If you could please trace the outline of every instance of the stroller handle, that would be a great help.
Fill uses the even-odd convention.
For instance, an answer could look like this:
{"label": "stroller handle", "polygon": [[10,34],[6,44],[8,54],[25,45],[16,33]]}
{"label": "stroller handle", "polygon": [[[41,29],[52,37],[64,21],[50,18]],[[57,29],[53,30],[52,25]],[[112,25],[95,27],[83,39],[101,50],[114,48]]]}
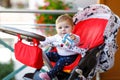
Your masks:
{"label": "stroller handle", "polygon": [[43,36],[32,32],[26,31],[19,29],[11,27],[4,26],[0,26],[0,31],[5,33],[10,34],[16,36],[19,34],[23,36],[20,36],[24,39],[26,39],[26,37],[29,38],[34,38],[38,40],[43,41],[45,40],[45,37]]}

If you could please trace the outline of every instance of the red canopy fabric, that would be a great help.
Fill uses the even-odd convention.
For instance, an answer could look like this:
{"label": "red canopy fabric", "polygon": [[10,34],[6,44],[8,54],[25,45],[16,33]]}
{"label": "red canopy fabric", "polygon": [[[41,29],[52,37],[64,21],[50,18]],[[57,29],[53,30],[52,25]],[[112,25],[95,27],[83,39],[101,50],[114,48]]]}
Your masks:
{"label": "red canopy fabric", "polygon": [[104,36],[103,36],[106,25],[108,21],[107,19],[97,18],[92,18],[85,20],[81,21],[75,25],[74,30],[73,28],[73,33],[79,36],[80,36],[80,43],[79,47],[84,48],[89,48],[90,49],[95,47],[103,43],[104,41]]}

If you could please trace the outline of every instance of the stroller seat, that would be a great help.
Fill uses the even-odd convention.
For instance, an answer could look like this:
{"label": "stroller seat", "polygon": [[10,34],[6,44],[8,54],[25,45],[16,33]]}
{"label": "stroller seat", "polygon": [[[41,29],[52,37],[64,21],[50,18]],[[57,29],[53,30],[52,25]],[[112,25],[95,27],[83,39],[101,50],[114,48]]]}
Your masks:
{"label": "stroller seat", "polygon": [[[82,21],[79,22],[79,23],[75,25],[73,32],[75,34],[79,35],[81,40],[80,43],[79,47],[82,48],[88,48],[88,50],[89,50],[98,46],[99,46],[99,45],[104,43],[104,39],[103,35],[106,25],[108,21],[107,19],[103,19],[95,18],[92,19],[92,18]],[[75,61],[71,64],[67,66],[65,66],[63,71],[68,72],[68,73],[76,66],[77,66],[81,58],[82,58],[80,54]],[[94,21],[94,25],[93,23]]]}
{"label": "stroller seat", "polygon": [[[81,59],[81,55],[78,55],[78,56],[72,64],[68,65],[63,68],[63,72],[70,73],[75,67],[75,65],[76,67]],[[51,66],[54,67],[56,63],[51,61],[49,62],[53,65]],[[55,52],[56,51],[57,51],[55,47],[50,50]]]}

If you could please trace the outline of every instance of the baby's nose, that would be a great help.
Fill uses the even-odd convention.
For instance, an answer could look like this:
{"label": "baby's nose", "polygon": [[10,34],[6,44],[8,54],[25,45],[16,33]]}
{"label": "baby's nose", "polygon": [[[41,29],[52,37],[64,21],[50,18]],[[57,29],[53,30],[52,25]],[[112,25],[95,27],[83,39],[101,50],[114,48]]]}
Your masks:
{"label": "baby's nose", "polygon": [[65,28],[62,28],[62,30],[65,30]]}

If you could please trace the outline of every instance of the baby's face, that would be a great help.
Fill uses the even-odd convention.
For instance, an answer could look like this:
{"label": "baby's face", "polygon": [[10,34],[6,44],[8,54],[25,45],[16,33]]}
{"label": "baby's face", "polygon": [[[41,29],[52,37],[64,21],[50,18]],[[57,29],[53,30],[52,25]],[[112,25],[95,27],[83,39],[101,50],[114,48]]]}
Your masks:
{"label": "baby's face", "polygon": [[62,37],[66,34],[69,33],[71,33],[73,28],[73,27],[69,22],[65,21],[61,22],[57,24],[56,25],[56,30],[58,34]]}

